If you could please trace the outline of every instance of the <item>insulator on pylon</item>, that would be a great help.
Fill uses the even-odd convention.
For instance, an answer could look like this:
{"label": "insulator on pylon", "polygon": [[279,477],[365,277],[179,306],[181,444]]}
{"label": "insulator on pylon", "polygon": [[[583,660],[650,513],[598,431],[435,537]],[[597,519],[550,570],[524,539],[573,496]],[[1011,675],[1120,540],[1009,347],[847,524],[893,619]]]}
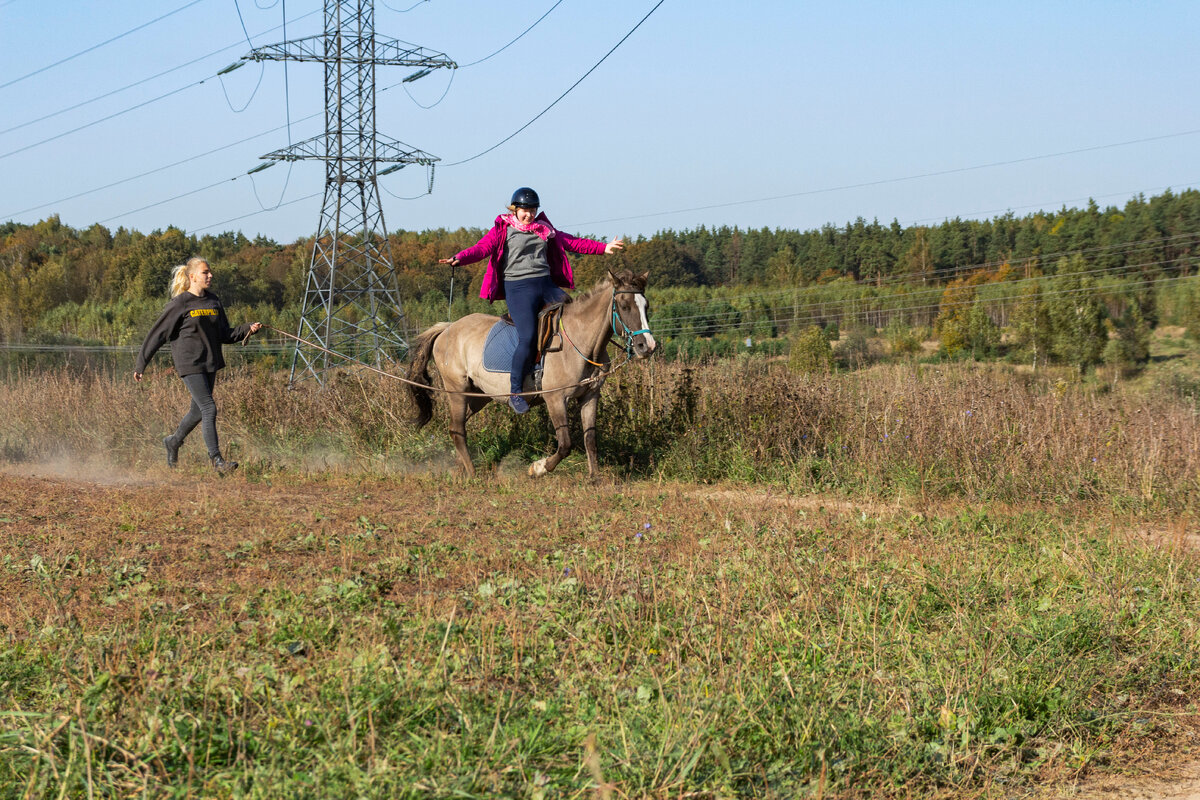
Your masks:
{"label": "insulator on pylon", "polygon": [[402,83],[406,83],[415,81],[426,76],[433,71],[429,68],[425,68],[409,75],[402,80]]}
{"label": "insulator on pylon", "polygon": [[241,67],[247,62],[240,60],[229,65],[216,73],[219,76],[229,73]]}

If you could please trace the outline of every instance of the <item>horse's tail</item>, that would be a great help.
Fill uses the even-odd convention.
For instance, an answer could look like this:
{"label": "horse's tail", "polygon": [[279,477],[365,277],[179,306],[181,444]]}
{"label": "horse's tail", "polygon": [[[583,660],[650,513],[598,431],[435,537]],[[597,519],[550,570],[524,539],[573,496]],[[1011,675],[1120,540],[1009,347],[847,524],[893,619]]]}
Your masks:
{"label": "horse's tail", "polygon": [[451,323],[441,322],[430,327],[419,335],[410,349],[412,356],[408,371],[408,379],[425,385],[417,386],[412,383],[406,384],[409,393],[419,413],[413,421],[418,430],[432,419],[433,407],[432,391],[426,387],[431,385],[428,373],[428,367],[434,343],[437,338]]}

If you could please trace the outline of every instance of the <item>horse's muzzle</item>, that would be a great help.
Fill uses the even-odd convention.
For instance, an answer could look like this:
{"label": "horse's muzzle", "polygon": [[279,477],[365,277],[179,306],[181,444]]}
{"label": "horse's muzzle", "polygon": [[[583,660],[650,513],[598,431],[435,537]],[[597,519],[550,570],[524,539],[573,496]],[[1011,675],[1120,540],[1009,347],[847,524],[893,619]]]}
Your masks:
{"label": "horse's muzzle", "polygon": [[641,334],[634,338],[632,350],[635,358],[647,358],[654,353],[657,348],[657,343],[651,334]]}

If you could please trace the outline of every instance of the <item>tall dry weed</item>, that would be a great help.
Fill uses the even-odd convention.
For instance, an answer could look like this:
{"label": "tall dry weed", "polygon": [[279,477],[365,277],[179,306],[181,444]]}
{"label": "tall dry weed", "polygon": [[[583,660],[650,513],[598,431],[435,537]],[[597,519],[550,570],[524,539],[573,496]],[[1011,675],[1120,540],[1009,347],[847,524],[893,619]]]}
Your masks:
{"label": "tall dry weed", "polygon": [[[690,480],[772,481],[799,491],[862,491],[992,499],[1099,500],[1191,507],[1200,488],[1200,422],[1193,406],[1167,392],[1146,395],[1106,384],[1081,382],[1068,371],[1035,375],[998,365],[886,365],[850,374],[802,375],[761,359],[735,359],[704,366],[658,362],[629,367],[612,376],[604,391],[598,425],[602,463],[627,474]],[[451,447],[440,408],[430,429],[415,431],[409,422],[415,414],[400,382],[366,371],[335,373],[324,388],[308,383],[289,390],[285,373],[247,366],[223,371],[216,390],[221,436],[238,457],[281,467],[304,467],[314,463],[342,462],[363,470],[394,458],[443,466]],[[101,456],[129,465],[158,462],[161,437],[172,430],[189,403],[181,381],[164,371],[138,385],[121,374],[61,371],[11,373],[0,386],[0,453],[7,461],[36,460],[67,454]],[[543,411],[519,421],[495,408],[471,423],[469,438],[486,460],[516,449],[531,457],[554,446]],[[571,431],[577,446],[583,441],[576,420]],[[503,448],[484,442],[505,439]]]}

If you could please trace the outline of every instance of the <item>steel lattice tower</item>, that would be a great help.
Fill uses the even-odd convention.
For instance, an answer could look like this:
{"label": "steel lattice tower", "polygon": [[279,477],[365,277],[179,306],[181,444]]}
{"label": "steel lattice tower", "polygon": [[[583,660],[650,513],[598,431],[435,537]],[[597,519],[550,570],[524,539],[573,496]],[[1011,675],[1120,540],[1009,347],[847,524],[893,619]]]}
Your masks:
{"label": "steel lattice tower", "polygon": [[[377,184],[377,163],[394,163],[393,170],[414,163],[431,167],[438,158],[376,133],[376,66],[417,66],[426,72],[439,67],[457,68],[447,56],[402,42],[377,38],[374,29],[374,0],[324,0],[324,34],[253,49],[243,60],[320,62],[325,66],[325,133],[261,157],[277,161],[322,160],[326,165],[324,198],[307,276],[298,337],[340,354],[379,365],[406,350],[404,319]],[[330,355],[317,348],[299,343],[292,360],[289,383],[311,377],[322,383],[322,373],[331,366]]]}

